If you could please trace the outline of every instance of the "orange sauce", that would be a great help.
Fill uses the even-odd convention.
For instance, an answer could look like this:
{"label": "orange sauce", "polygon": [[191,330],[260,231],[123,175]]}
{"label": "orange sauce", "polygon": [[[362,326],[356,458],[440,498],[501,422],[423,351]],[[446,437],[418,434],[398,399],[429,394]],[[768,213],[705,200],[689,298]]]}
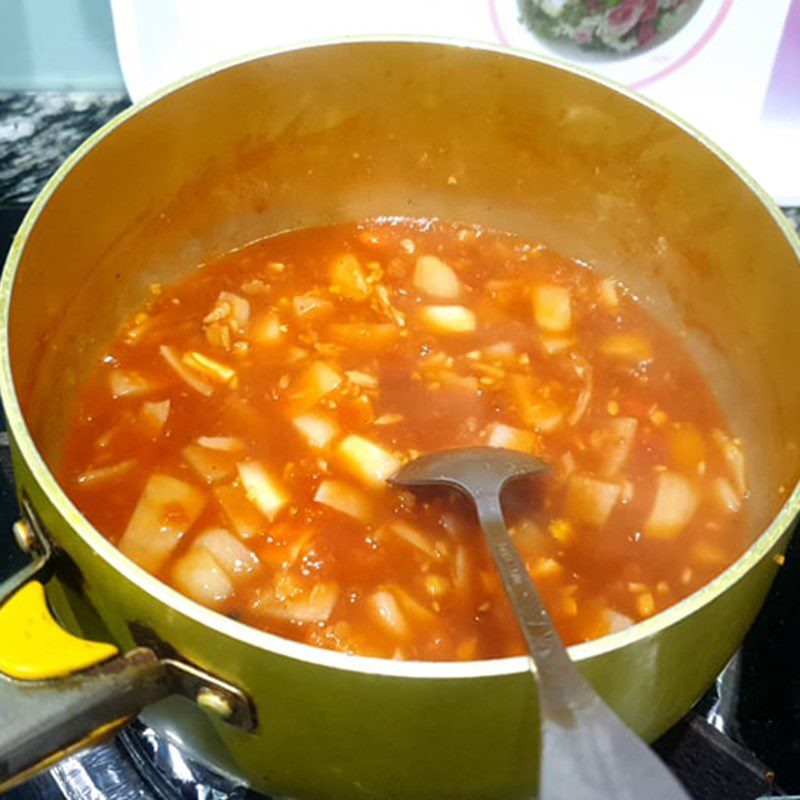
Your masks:
{"label": "orange sauce", "polygon": [[126,323],[78,397],[64,451],[60,479],[86,518],[127,554],[175,588],[230,617],[286,637],[349,653],[409,659],[464,660],[520,654],[523,644],[470,507],[459,497],[434,490],[416,495],[388,488],[384,480],[402,461],[430,450],[482,444],[530,451],[552,467],[546,475],[510,488],[503,501],[511,533],[565,643],[586,641],[654,614],[701,587],[743,551],[746,496],[743,455],[703,378],[676,338],[654,321],[622,284],[518,236],[444,222],[390,219],[302,230],[272,237],[205,265],[173,287],[154,286],[150,301]]}

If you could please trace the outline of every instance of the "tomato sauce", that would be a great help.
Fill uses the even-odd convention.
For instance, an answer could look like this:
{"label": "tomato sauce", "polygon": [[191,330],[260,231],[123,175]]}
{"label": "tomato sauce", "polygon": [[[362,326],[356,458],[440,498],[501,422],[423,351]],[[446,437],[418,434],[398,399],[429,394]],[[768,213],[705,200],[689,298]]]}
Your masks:
{"label": "tomato sauce", "polygon": [[530,452],[551,466],[547,473],[507,489],[503,506],[512,535],[565,643],[583,642],[649,617],[697,589],[732,562],[745,549],[746,482],[744,456],[697,368],[674,336],[655,321],[622,283],[515,235],[432,220],[383,219],[282,233],[203,265],[174,287],[153,286],[150,300],[125,324],[75,401],[59,478],[84,515],[127,555],[179,591],[230,617],[289,638],[349,653],[401,659],[462,660],[507,656],[524,651],[521,638],[468,502],[452,493],[434,489],[416,494],[387,487],[386,480],[406,459],[437,449],[477,445],[502,446]]}

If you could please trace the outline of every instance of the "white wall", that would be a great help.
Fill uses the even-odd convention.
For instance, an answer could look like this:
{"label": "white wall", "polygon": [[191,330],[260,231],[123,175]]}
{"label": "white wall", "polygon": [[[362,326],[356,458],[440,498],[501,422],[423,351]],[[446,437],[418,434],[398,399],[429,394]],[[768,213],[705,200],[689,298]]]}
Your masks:
{"label": "white wall", "polygon": [[0,90],[35,89],[124,89],[116,53],[110,10],[108,0],[0,0]]}

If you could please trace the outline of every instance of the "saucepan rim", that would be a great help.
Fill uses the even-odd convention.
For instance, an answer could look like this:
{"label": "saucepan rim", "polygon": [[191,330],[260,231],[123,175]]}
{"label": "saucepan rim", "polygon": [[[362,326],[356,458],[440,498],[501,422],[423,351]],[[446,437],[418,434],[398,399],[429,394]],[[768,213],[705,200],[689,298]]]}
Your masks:
{"label": "saucepan rim", "polygon": [[[519,656],[464,662],[403,661],[348,655],[283,638],[236,621],[190,600],[131,561],[100,533],[75,507],[44,461],[25,422],[13,380],[8,327],[15,277],[29,236],[43,210],[64,179],[88,152],[141,111],[205,77],[257,60],[309,49],[360,45],[428,45],[481,51],[522,59],[563,70],[621,94],[671,122],[706,147],[710,155],[720,159],[757,197],[793,248],[800,266],[800,240],[776,204],[739,164],[705,136],[671,112],[627,88],[574,65],[552,58],[480,42],[442,37],[402,36],[361,36],[309,41],[286,47],[270,48],[222,62],[179,80],[127,108],[92,135],[70,155],[43,188],[26,215],[7,255],[0,288],[0,397],[14,443],[43,490],[68,523],[104,562],[125,576],[154,599],[212,631],[251,646],[296,660],[338,670],[417,679],[471,679],[516,674],[530,669],[527,656]],[[800,511],[800,481],[765,530],[739,558],[721,574],[689,596],[652,617],[622,631],[568,648],[576,662],[592,659],[649,638],[678,623],[714,601],[750,571],[774,548]]]}

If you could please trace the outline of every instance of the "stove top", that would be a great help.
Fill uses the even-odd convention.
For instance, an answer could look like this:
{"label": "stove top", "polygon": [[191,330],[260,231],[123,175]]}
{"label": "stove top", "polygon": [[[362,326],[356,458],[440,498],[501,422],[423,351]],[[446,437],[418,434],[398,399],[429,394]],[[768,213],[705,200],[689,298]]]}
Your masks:
{"label": "stove top", "polygon": [[[764,608],[744,644],[697,707],[653,746],[697,800],[749,800],[778,796],[800,798],[800,542],[793,543]],[[66,759],[52,769],[3,795],[10,800],[106,800],[254,800],[258,796],[230,778],[214,774],[138,720],[110,742]],[[8,531],[17,514],[4,421],[0,420],[0,530]],[[23,205],[0,206],[0,263],[26,210]],[[0,536],[0,581],[26,561],[9,536]]]}

